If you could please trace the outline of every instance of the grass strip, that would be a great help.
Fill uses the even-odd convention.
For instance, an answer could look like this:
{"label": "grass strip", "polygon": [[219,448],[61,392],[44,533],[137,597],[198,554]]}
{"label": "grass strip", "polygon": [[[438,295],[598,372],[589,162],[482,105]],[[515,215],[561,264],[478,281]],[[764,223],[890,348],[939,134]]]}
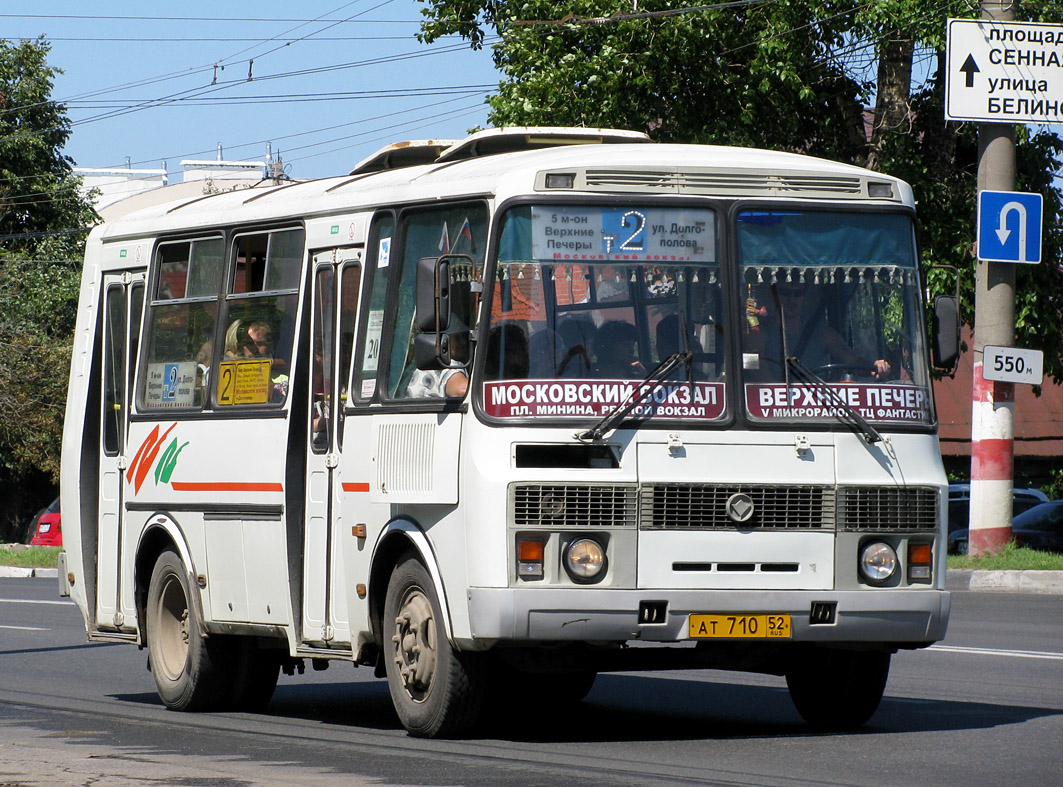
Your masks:
{"label": "grass strip", "polygon": [[1063,570],[1063,554],[1039,551],[1023,547],[1017,547],[1012,541],[1000,552],[993,555],[974,557],[966,555],[949,555],[947,561],[948,569],[1001,570]]}
{"label": "grass strip", "polygon": [[27,568],[57,568],[58,554],[62,551],[60,547],[43,547],[16,545],[0,545],[0,566],[9,566]]}

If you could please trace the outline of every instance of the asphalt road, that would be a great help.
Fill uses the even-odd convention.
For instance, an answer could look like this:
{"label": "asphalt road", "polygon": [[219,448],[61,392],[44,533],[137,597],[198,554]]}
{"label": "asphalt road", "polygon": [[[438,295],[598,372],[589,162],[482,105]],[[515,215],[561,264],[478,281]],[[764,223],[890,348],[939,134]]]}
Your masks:
{"label": "asphalt road", "polygon": [[492,728],[490,738],[464,741],[422,741],[406,737],[391,709],[385,684],[365,670],[334,662],[327,671],[283,678],[266,714],[179,714],[166,711],[157,699],[144,652],[129,645],[87,643],[77,608],[56,598],[54,579],[0,579],[0,785],[292,785],[666,785],[977,785],[1058,783],[1063,769],[1063,596],[965,592],[953,594],[953,615],[946,641],[930,650],[896,654],[884,701],[867,727],[852,735],[813,734],[794,712],[782,679],[711,671],[602,675],[584,704],[549,723],[521,721],[539,700],[512,690],[512,717]]}

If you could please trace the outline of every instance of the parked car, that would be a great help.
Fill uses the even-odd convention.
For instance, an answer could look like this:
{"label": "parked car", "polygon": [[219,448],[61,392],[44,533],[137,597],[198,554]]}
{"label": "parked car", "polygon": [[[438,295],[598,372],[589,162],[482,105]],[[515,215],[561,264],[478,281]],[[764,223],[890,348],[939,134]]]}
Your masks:
{"label": "parked car", "polygon": [[[949,484],[948,512],[949,554],[966,553],[967,531],[969,524],[970,502],[970,484]],[[1043,503],[1048,502],[1047,496],[1039,490],[1030,488],[1013,488],[1013,517]],[[963,530],[962,538],[956,534]]]}
{"label": "parked car", "polygon": [[60,506],[58,497],[48,506],[38,519],[35,532],[30,541],[30,545],[37,546],[62,546],[62,536]]}
{"label": "parked car", "polygon": [[[1013,517],[1012,526],[1012,535],[1017,545],[1037,550],[1063,553],[1063,499],[1039,504]],[[968,546],[968,530],[965,528],[949,534],[949,553],[966,553]]]}

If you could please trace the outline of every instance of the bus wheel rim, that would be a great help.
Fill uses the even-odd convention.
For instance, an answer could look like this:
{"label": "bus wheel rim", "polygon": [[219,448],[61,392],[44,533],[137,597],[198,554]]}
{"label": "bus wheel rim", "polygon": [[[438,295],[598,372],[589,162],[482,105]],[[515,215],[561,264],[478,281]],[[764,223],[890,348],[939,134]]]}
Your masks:
{"label": "bus wheel rim", "polygon": [[405,691],[414,701],[421,702],[426,698],[431,689],[438,661],[435,619],[430,600],[420,588],[414,586],[405,593],[399,606],[393,637],[395,663]]}
{"label": "bus wheel rim", "polygon": [[158,663],[167,679],[176,680],[183,674],[188,655],[190,631],[188,606],[184,591],[179,580],[172,576],[167,579],[160,594],[156,618],[158,635],[156,639]]}

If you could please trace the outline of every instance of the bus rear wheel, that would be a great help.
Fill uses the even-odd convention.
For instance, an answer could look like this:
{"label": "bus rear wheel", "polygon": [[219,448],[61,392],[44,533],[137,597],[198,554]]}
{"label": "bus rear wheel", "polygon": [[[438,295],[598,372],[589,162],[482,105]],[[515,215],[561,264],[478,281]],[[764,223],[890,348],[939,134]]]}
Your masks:
{"label": "bus rear wheel", "polygon": [[226,644],[216,638],[204,638],[201,634],[201,624],[192,605],[188,576],[180,557],[172,551],[166,550],[157,559],[149,584],[145,622],[149,664],[160,697],[169,709],[183,711],[204,710],[223,704],[228,697],[226,668],[232,660],[228,657]]}
{"label": "bus rear wheel", "polygon": [[860,727],[870,719],[880,704],[888,677],[891,656],[889,652],[836,650],[825,648],[813,648],[800,656],[787,670],[786,679],[792,701],[802,717],[815,728],[830,730],[850,730]]}
{"label": "bus rear wheel", "polygon": [[482,660],[475,654],[463,654],[455,651],[448,640],[442,620],[442,611],[429,574],[421,562],[411,553],[399,561],[390,578],[384,605],[385,665],[390,694],[401,723],[410,734],[416,737],[456,737],[468,732],[479,719],[484,703],[486,677]]}
{"label": "bus rear wheel", "polygon": [[229,643],[232,674],[228,706],[232,710],[251,712],[260,712],[267,707],[275,691],[279,676],[281,661],[278,652],[258,647],[253,640],[247,637],[233,637]]}

